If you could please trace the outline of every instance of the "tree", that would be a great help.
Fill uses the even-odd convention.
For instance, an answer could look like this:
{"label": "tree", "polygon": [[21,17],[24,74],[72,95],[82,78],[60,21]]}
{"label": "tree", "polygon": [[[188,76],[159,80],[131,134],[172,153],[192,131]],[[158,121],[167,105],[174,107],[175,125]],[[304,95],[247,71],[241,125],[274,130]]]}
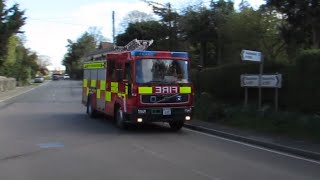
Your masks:
{"label": "tree", "polygon": [[7,45],[7,55],[3,65],[5,65],[14,64],[16,61],[16,49],[20,42],[19,38],[16,36],[14,35],[10,37]]}
{"label": "tree", "polygon": [[[220,0],[218,1],[211,1],[210,7],[202,6],[188,7],[184,12],[180,19],[181,19],[180,24],[183,34],[186,34],[185,39],[189,39],[195,48],[200,50],[200,64],[205,67],[211,65],[215,65],[219,64],[224,63],[223,58],[223,53],[224,47],[227,43],[226,30],[225,26],[230,15],[235,12],[233,6],[233,2],[229,1]],[[198,43],[201,46],[198,49]],[[209,62],[208,59],[212,59]]]}
{"label": "tree", "polygon": [[[300,42],[300,44],[304,44],[308,47],[320,48],[320,4],[318,0],[266,0],[267,5],[271,7],[275,7],[278,11],[283,14],[283,18],[287,21],[288,24],[285,24],[282,28],[283,33],[282,34],[285,40],[289,44],[296,42]],[[289,37],[285,36],[289,34]]]}
{"label": "tree", "polygon": [[240,4],[239,2],[239,7],[240,11],[244,11],[242,10],[247,9],[251,7],[249,2],[246,0],[241,0]]}
{"label": "tree", "polygon": [[24,11],[21,11],[18,4],[14,4],[11,8],[6,9],[5,0],[0,0],[0,51],[0,66],[2,65],[7,55],[7,47],[11,36],[19,32],[19,30],[25,23]]}
{"label": "tree", "polygon": [[48,72],[49,71],[47,67],[52,64],[51,63],[50,57],[43,55],[39,55],[37,59],[37,64],[39,68],[39,73],[43,74],[41,75],[46,75]]}
{"label": "tree", "polygon": [[9,38],[9,43],[7,47],[7,51],[8,53],[6,57],[6,59],[3,64],[0,68],[0,75],[16,78],[19,85],[23,85],[28,84],[28,80],[36,75],[40,69],[40,68],[37,62],[38,62],[38,55],[25,47],[21,38],[16,35],[14,35]]}
{"label": "tree", "polygon": [[[181,26],[181,28],[183,39],[188,40],[192,45],[195,49],[195,51],[196,51],[200,52],[199,64],[203,66],[207,66],[208,62],[207,61],[207,44],[212,41],[213,41],[215,35],[214,32],[215,32],[213,27],[211,23],[210,12],[210,10],[203,6],[199,7],[189,7],[186,9],[181,17],[179,25]],[[200,48],[198,47],[200,44]]]}
{"label": "tree", "polygon": [[94,37],[95,40],[97,45],[101,42],[109,41],[108,40],[107,38],[103,36],[102,31],[101,33],[102,28],[97,27],[93,26],[94,27],[89,27],[87,31],[88,34]]}
{"label": "tree", "polygon": [[212,13],[211,18],[212,23],[214,27],[215,32],[214,32],[216,36],[214,41],[215,53],[216,57],[215,58],[218,65],[223,63],[223,51],[226,37],[224,35],[225,29],[224,27],[227,21],[228,16],[234,12],[234,4],[231,0],[226,1],[222,0],[216,1],[212,0],[210,5]]}
{"label": "tree", "polygon": [[285,53],[286,44],[284,40],[281,36],[281,30],[278,28],[281,27],[284,23],[284,19],[280,18],[278,13],[274,8],[270,8],[265,6],[261,6],[261,8],[256,12],[258,17],[258,19],[257,19],[259,23],[261,35],[260,36],[260,48],[263,53],[264,53],[265,59],[265,60],[269,61],[286,60],[287,58],[286,54]]}
{"label": "tree", "polygon": [[96,40],[94,35],[87,32],[85,32],[82,36],[78,38],[76,42],[71,41],[73,40],[68,40],[68,46],[67,44],[68,51],[65,56],[62,62],[62,64],[66,66],[66,72],[70,74],[73,78],[81,78],[82,76],[83,64],[82,59],[85,55],[87,53],[94,50],[97,46],[97,40]]}
{"label": "tree", "polygon": [[164,29],[167,36],[168,45],[168,49],[171,50],[175,50],[179,49],[179,35],[180,33],[178,23],[180,16],[172,7],[171,3],[169,3],[163,4],[152,1],[142,0],[145,2],[150,6],[153,8],[153,12],[160,17],[160,21]]}
{"label": "tree", "polygon": [[150,48],[151,49],[164,50],[168,50],[168,47],[166,43],[166,36],[165,30],[166,30],[159,22],[155,21],[146,21],[148,22],[144,22],[130,23],[128,27],[125,31],[124,33],[118,35],[116,38],[117,45],[123,46],[125,45],[132,40],[136,38],[139,39],[143,39],[147,40],[152,39],[156,40],[156,44],[155,42]]}
{"label": "tree", "polygon": [[127,28],[130,23],[132,24],[140,22],[155,21],[155,19],[152,14],[147,14],[147,13],[136,10],[132,11],[130,11],[122,20],[120,24],[121,28],[121,31],[119,32],[124,32],[126,28]]}

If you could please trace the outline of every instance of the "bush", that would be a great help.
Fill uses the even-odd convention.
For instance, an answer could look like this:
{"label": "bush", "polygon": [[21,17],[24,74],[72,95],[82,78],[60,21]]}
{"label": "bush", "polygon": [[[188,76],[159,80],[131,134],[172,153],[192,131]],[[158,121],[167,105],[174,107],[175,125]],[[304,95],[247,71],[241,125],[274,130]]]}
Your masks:
{"label": "bush", "polygon": [[261,132],[283,135],[287,136],[301,139],[305,139],[317,142],[320,142],[320,134],[319,130],[320,126],[320,118],[316,116],[301,114],[303,113],[281,112],[269,112],[265,114],[261,114],[260,112],[256,111],[252,108],[244,109],[240,107],[235,107],[231,110],[227,110],[228,112],[227,116],[223,120],[218,122],[228,125],[240,128],[249,129]]}
{"label": "bush", "polygon": [[207,121],[209,120],[211,121],[215,121],[220,119],[224,117],[225,115],[225,109],[223,105],[219,103],[208,93],[204,93],[206,92],[199,94],[196,95],[195,102],[195,110],[194,112],[195,118]]}
{"label": "bush", "polygon": [[[222,101],[225,103],[233,103],[237,104],[242,103],[244,94],[244,89],[240,85],[240,78],[241,74],[259,74],[259,65],[255,63],[243,63],[241,64],[231,64],[213,68],[208,68],[202,71],[200,75],[200,87],[196,87],[201,91],[208,92],[213,95],[217,99]],[[264,74],[273,74],[277,72],[282,72],[285,68],[285,64],[265,63]],[[250,94],[249,95],[252,99],[257,100],[257,90],[253,88],[249,89]],[[267,99],[273,99],[273,92],[268,93],[268,90],[264,90],[269,94],[264,97]]]}
{"label": "bush", "polygon": [[296,60],[296,64],[295,64],[294,68],[290,74],[291,78],[289,82],[290,105],[297,109],[301,110],[305,112],[320,112],[320,53],[320,49],[311,49],[309,50],[305,50],[300,53]]}
{"label": "bush", "polygon": [[[306,112],[311,113],[320,112],[320,49],[303,50],[296,60],[295,64],[270,63],[266,62],[264,69],[264,74],[271,74],[278,73],[282,74],[283,81],[282,82],[282,87],[279,91],[279,104],[281,109],[285,110]],[[240,74],[259,74],[259,65],[255,63],[239,63],[237,64],[232,64],[211,68],[207,68],[199,73],[196,70],[192,71],[192,76],[196,91],[197,92],[207,92],[212,95],[215,100],[223,102],[225,104],[237,105],[242,104],[244,97],[244,88],[240,88]],[[265,88],[263,91],[263,104],[274,104],[274,89],[269,89]],[[257,88],[249,88],[249,103],[257,104],[258,92]]]}

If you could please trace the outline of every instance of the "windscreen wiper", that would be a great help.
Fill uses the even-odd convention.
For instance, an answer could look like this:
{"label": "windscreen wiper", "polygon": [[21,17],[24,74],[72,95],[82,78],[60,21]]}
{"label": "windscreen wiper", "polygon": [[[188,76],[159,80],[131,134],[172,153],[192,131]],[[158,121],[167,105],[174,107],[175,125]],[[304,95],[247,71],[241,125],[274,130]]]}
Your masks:
{"label": "windscreen wiper", "polygon": [[162,99],[158,101],[154,102],[155,103],[160,103],[164,101],[166,101],[179,95],[179,93],[173,95],[172,96],[166,97],[165,97]]}
{"label": "windscreen wiper", "polygon": [[146,83],[161,83],[168,84],[170,82],[158,80],[153,80]]}

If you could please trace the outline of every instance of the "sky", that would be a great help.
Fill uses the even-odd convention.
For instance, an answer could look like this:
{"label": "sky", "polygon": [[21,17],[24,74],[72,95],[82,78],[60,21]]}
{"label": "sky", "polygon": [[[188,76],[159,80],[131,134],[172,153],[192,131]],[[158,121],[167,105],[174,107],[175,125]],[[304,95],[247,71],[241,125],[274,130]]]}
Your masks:
{"label": "sky", "polygon": [[[25,10],[26,22],[22,29],[26,38],[26,47],[36,52],[40,55],[48,56],[50,58],[51,64],[48,68],[51,70],[62,70],[66,68],[60,64],[67,51],[66,47],[68,38],[74,41],[79,37],[90,27],[98,27],[105,38],[112,40],[112,11],[115,11],[115,19],[116,29],[119,29],[118,25],[128,12],[135,10],[137,10],[148,13],[152,13],[152,9],[145,3],[140,0],[57,0],[7,0],[7,7],[9,7],[16,2],[20,5],[20,9]],[[199,0],[152,0],[161,3],[166,3],[170,2],[174,8],[179,9],[199,2]],[[257,8],[264,3],[264,0],[247,0],[254,8]],[[234,0],[235,7],[242,1],[240,0]],[[209,0],[203,0],[203,2],[209,2]]]}

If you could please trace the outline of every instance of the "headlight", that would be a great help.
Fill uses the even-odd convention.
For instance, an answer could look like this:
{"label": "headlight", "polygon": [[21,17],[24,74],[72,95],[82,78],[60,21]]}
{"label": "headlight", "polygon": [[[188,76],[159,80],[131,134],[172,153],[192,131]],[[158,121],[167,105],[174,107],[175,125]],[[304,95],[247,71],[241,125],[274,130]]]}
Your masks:
{"label": "headlight", "polygon": [[146,114],[147,110],[146,112],[146,109],[138,109],[138,114]]}

